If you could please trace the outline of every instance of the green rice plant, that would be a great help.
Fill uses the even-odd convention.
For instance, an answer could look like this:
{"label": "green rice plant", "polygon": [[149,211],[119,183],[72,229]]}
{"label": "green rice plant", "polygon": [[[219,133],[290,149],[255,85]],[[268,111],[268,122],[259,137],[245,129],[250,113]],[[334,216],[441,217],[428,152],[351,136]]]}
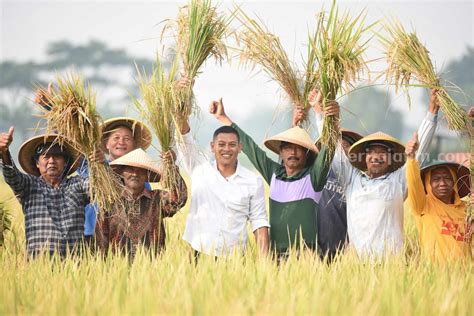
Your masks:
{"label": "green rice plant", "polygon": [[[227,48],[224,42],[229,32],[229,25],[233,19],[233,15],[226,17],[217,11],[217,7],[213,6],[211,0],[191,0],[187,5],[181,8],[175,21],[170,22],[167,27],[175,30],[177,49],[182,61],[184,74],[188,77],[191,82],[197,77],[204,62],[212,56],[220,63],[227,57]],[[177,109],[176,114],[179,119],[186,121],[194,109],[192,85],[178,91],[181,102],[177,103]]]}
{"label": "green rice plant", "polygon": [[[262,21],[253,19],[241,9],[236,8],[237,18],[241,23],[241,31],[237,33],[236,39],[240,48],[240,60],[243,65],[253,68],[258,64],[272,80],[276,81],[286,93],[294,106],[301,106],[306,111],[311,107],[308,100],[309,93],[317,87],[319,76],[317,69],[316,58],[314,46],[308,45],[307,58],[305,65],[305,71],[303,75],[298,72],[293,62],[291,62],[278,37],[271,33]],[[304,86],[301,90],[301,82]]]}
{"label": "green rice plant", "polygon": [[409,102],[410,103],[408,88],[411,84],[412,79],[416,79],[422,87],[436,89],[437,98],[441,108],[447,119],[449,128],[453,130],[460,131],[466,129],[467,118],[464,111],[451,97],[448,93],[445,87],[440,86],[439,81],[439,76],[436,72],[430,57],[428,49],[422,44],[415,32],[407,33],[400,22],[395,20],[385,23],[386,36],[379,35],[380,39],[385,48],[385,54],[388,64],[388,68],[386,72],[387,83],[395,85],[396,92],[400,87],[404,88]]}
{"label": "green rice plant", "polygon": [[[112,205],[119,199],[123,187],[118,177],[113,173],[109,167],[104,164],[90,161],[90,156],[98,150],[102,145],[102,136],[101,125],[102,119],[96,109],[96,97],[89,85],[84,84],[83,80],[80,75],[72,73],[63,77],[57,76],[57,88],[48,91],[44,88],[40,88],[41,92],[45,97],[49,106],[41,106],[41,112],[40,117],[47,121],[47,126],[46,133],[57,133],[65,138],[74,149],[83,154],[88,163],[89,168],[90,192],[91,201],[97,203],[99,210],[108,210],[112,209]],[[58,138],[60,143],[66,141],[62,138]]]}
{"label": "green rice plant", "polygon": [[[333,1],[331,9],[328,15],[323,11],[318,15],[317,28],[309,44],[313,47],[318,65],[320,91],[323,99],[323,110],[327,103],[336,99],[339,93],[345,89],[347,91],[353,89],[353,84],[357,82],[362,74],[368,71],[367,61],[364,56],[368,46],[368,39],[363,43],[363,37],[374,24],[367,26],[364,25],[366,13],[363,11],[353,18],[348,11],[340,14],[335,1]],[[338,122],[335,117],[330,116],[325,118],[321,138],[321,142],[326,145],[332,154],[340,136]]]}
{"label": "green rice plant", "polygon": [[[149,124],[153,129],[158,139],[161,146],[161,152],[164,153],[172,150],[175,142],[174,138],[177,121],[175,109],[175,105],[181,103],[177,91],[178,88],[175,80],[177,75],[178,63],[177,57],[167,73],[157,54],[157,57],[152,74],[149,76],[143,71],[137,69],[138,73],[137,80],[141,95],[142,101],[135,99],[133,103],[141,115]],[[177,171],[173,161],[166,161],[161,170],[161,181],[162,187],[168,190],[176,189],[177,181]]]}

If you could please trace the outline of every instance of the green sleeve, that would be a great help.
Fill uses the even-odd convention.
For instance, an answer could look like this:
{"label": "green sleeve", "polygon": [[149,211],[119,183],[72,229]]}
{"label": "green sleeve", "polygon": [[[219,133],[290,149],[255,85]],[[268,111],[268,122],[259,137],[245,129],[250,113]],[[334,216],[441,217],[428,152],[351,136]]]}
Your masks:
{"label": "green sleeve", "polygon": [[278,167],[278,164],[269,158],[267,156],[264,150],[261,149],[254,141],[254,140],[243,131],[234,123],[232,123],[232,127],[237,130],[241,142],[243,146],[243,151],[247,156],[253,165],[258,171],[269,185],[271,180],[271,179],[275,169]]}
{"label": "green sleeve", "polygon": [[314,162],[310,170],[311,179],[314,190],[317,192],[321,191],[326,183],[331,163],[333,157],[329,155],[327,147],[328,146],[322,145],[321,149]]}

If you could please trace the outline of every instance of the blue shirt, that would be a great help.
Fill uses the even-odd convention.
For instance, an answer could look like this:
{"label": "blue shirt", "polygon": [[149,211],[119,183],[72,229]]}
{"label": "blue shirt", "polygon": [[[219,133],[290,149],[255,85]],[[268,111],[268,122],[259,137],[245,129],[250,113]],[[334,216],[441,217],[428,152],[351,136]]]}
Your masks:
{"label": "blue shirt", "polygon": [[[96,203],[92,204],[85,205],[84,233],[84,236],[93,236],[97,220],[97,212],[98,208]],[[83,158],[81,165],[77,170],[77,172],[81,177],[85,178],[89,178],[88,165],[87,160]],[[151,191],[151,185],[146,181],[145,186],[146,189]]]}

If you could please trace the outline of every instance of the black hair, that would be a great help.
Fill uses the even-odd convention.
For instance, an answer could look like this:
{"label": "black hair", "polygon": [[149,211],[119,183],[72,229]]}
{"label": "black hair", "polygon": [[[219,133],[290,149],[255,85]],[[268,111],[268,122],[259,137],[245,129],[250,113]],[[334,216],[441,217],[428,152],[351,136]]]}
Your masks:
{"label": "black hair", "polygon": [[235,134],[239,142],[240,142],[240,138],[238,133],[237,130],[230,126],[222,126],[220,127],[214,131],[213,138],[213,142],[217,137],[218,135],[222,133],[231,134]]}
{"label": "black hair", "polygon": [[69,173],[69,171],[72,167],[74,162],[69,152],[66,150],[64,150],[58,143],[49,142],[41,144],[36,146],[35,151],[32,157],[32,163],[35,168],[37,168],[36,165],[38,162],[40,156],[50,153],[53,155],[63,156],[65,163],[64,169],[62,174],[62,178],[66,177]]}

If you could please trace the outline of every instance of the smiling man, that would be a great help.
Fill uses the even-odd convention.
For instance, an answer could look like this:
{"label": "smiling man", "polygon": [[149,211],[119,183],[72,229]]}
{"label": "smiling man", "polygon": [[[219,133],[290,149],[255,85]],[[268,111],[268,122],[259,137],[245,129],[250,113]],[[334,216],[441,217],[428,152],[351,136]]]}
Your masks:
{"label": "smiling man", "polygon": [[[355,249],[359,256],[368,256],[374,258],[387,254],[400,253],[403,248],[403,203],[406,196],[405,157],[405,148],[397,139],[381,132],[376,132],[361,139],[352,145],[346,157],[341,146],[337,150],[331,167],[344,186],[347,203],[347,213],[348,235],[351,244]],[[424,159],[436,129],[439,106],[436,96],[436,92],[432,89],[430,99],[429,110],[417,131],[420,136],[420,151],[417,155],[418,159]]]}
{"label": "smiling man", "polygon": [[[288,256],[290,248],[294,247],[298,250],[307,247],[313,250],[317,250],[317,223],[318,203],[321,196],[320,192],[325,185],[332,157],[328,157],[327,147],[323,145],[318,155],[314,142],[304,130],[297,126],[268,139],[264,142],[265,146],[281,157],[282,162],[278,163],[269,158],[263,150],[259,148],[257,144],[234,123],[226,115],[223,104],[220,100],[211,105],[210,112],[224,125],[233,127],[238,133],[243,145],[243,151],[257,170],[258,170],[270,187],[270,237],[272,251],[276,251],[277,259],[283,259]],[[339,116],[339,110],[338,106],[328,106],[325,114]]]}
{"label": "smiling man", "polygon": [[268,253],[268,229],[269,225],[266,212],[263,181],[255,174],[241,165],[237,159],[242,147],[241,141],[237,132],[233,127],[225,126],[217,129],[214,133],[210,146],[215,159],[211,162],[200,152],[191,135],[189,126],[186,122],[181,128],[182,142],[178,142],[178,155],[191,179],[191,204],[183,239],[188,242],[194,251],[196,261],[200,253],[218,257],[230,255],[235,251],[245,250],[247,245],[247,222],[249,222],[255,237],[259,253],[264,254]]}
{"label": "smiling man", "polygon": [[[6,182],[11,187],[21,204],[25,219],[25,226],[27,250],[28,254],[34,256],[44,252],[51,254],[57,252],[62,256],[78,250],[78,246],[83,237],[84,217],[84,207],[89,201],[89,180],[78,176],[66,177],[77,169],[76,163],[79,153],[64,141],[62,147],[58,142],[60,138],[56,135],[38,135],[28,140],[21,146],[18,157],[21,166],[27,174],[20,172],[14,164],[9,151],[9,147],[13,139],[13,127],[9,132],[0,134],[0,152],[2,159],[3,174]],[[102,152],[98,151],[90,158],[103,163],[104,159]]]}

